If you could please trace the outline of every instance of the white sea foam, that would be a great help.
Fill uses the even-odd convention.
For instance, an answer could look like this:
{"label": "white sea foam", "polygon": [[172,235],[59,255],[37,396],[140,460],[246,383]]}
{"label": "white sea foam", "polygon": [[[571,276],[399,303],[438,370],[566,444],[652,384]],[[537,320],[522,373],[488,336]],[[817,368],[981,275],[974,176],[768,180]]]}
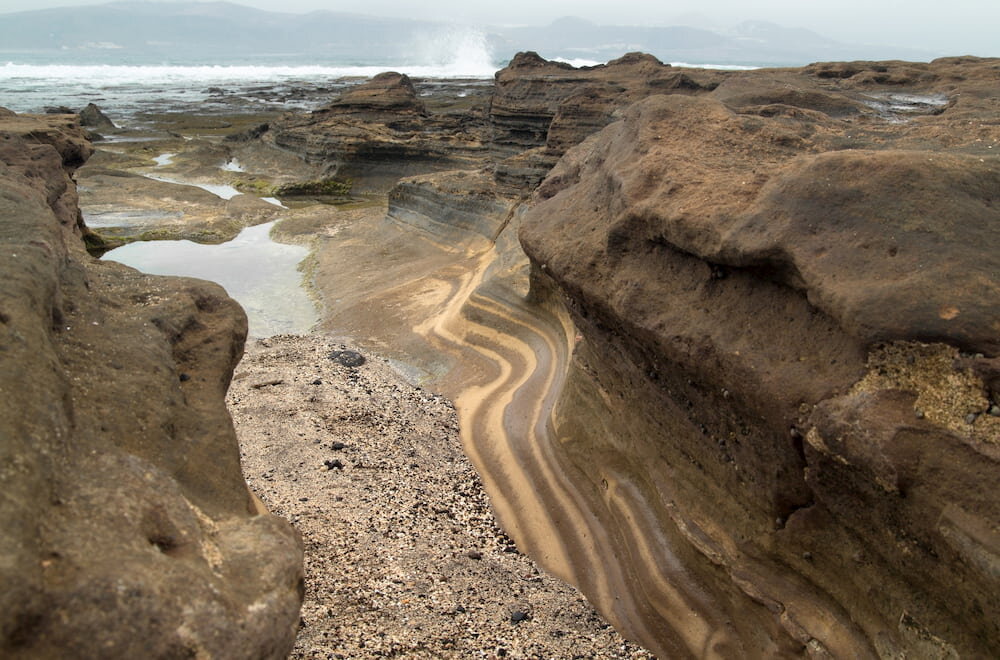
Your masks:
{"label": "white sea foam", "polygon": [[43,81],[48,83],[67,82],[75,85],[85,81],[90,85],[113,86],[135,85],[150,86],[183,83],[206,85],[221,83],[294,81],[299,80],[325,80],[350,77],[370,77],[389,70],[401,72],[412,76],[442,78],[491,78],[498,67],[489,60],[487,52],[477,50],[472,44],[453,51],[453,58],[437,60],[423,60],[430,63],[403,63],[378,66],[235,66],[213,65],[190,66],[73,65],[65,64],[43,65],[8,63],[0,67],[0,83]]}
{"label": "white sea foam", "polygon": [[[403,65],[400,72],[427,77],[456,77],[491,78],[499,67],[493,56],[485,33],[471,28],[455,26],[416,35],[409,49],[415,62],[420,65]],[[413,70],[425,70],[429,68],[439,72],[431,74],[425,73],[409,73]]]}
{"label": "white sea foam", "polygon": [[701,63],[670,62],[671,66],[693,68],[712,69],[737,71],[754,70],[762,67],[747,65],[719,64]]}
{"label": "white sea foam", "polygon": [[601,61],[579,58],[567,58],[557,57],[552,59],[552,61],[564,63],[568,64],[576,68],[601,65],[607,63]]}

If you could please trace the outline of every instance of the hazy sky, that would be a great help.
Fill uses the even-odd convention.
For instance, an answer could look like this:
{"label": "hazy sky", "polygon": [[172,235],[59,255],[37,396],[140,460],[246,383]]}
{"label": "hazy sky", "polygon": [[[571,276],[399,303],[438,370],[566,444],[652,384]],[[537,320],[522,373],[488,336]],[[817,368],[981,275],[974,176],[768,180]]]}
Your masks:
{"label": "hazy sky", "polygon": [[[750,19],[768,20],[789,27],[806,27],[843,42],[895,45],[961,54],[1000,56],[1000,0],[827,0],[816,2],[805,0],[673,0],[544,0],[506,0],[502,2],[481,3],[468,0],[424,0],[420,3],[389,0],[366,0],[362,2],[338,0],[238,0],[242,4],[269,10],[300,13],[319,9],[401,17],[435,19],[476,24],[518,25],[543,24],[562,16],[571,15],[606,24],[690,25],[725,28]],[[72,5],[103,4],[94,0],[0,0],[0,13]]]}

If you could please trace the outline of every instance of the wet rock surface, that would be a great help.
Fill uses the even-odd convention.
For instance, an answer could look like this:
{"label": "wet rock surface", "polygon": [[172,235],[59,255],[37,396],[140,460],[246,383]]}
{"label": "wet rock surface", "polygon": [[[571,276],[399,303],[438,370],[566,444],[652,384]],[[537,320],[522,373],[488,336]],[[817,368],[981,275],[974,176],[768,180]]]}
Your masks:
{"label": "wet rock surface", "polygon": [[0,124],[0,209],[2,245],[0,307],[0,391],[4,392],[0,415],[0,474],[4,495],[0,505],[0,582],[0,654],[5,657],[284,656],[293,642],[301,595],[301,546],[297,535],[284,520],[257,512],[240,472],[238,449],[223,397],[246,336],[246,315],[219,287],[202,281],[149,277],[119,265],[98,263],[88,256],[72,173],[92,151],[74,116],[5,116]]}

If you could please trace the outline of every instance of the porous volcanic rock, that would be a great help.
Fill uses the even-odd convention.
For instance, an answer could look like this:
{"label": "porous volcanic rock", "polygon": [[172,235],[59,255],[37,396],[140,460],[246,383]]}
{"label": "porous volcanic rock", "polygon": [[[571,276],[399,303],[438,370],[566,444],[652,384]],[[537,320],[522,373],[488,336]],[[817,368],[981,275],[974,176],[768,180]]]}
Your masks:
{"label": "porous volcanic rock", "polygon": [[285,521],[258,511],[241,475],[237,443],[223,398],[247,333],[245,314],[218,286],[198,280],[147,276],[120,265],[92,260],[83,247],[84,230],[71,173],[92,152],[74,116],[29,117],[4,114],[0,129],[0,240],[2,244],[0,303],[0,482],[4,495],[0,504],[0,655],[11,658],[186,657],[284,657],[293,644],[302,594],[302,553],[299,538]]}
{"label": "porous volcanic rock", "polygon": [[[1000,61],[951,57],[928,64],[884,63],[818,64],[798,71],[740,73],[702,97],[652,96],[630,107],[619,120],[567,152],[537,191],[519,232],[537,291],[557,291],[568,307],[581,337],[553,424],[563,462],[589,489],[589,497],[614,537],[660,539],[650,554],[620,547],[631,566],[631,589],[647,597],[646,624],[630,631],[656,652],[675,658],[719,653],[728,657],[993,657],[1000,651],[1000,503],[994,489],[1000,474],[1000,418],[994,416],[1000,336],[1000,153]],[[633,517],[620,514],[631,493],[638,493]]]}

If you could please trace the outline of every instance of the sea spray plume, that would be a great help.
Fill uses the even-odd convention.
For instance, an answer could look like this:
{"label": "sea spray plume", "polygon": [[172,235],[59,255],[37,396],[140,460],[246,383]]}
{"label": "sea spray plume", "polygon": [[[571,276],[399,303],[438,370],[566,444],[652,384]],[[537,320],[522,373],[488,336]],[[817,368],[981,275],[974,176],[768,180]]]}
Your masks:
{"label": "sea spray plume", "polygon": [[435,30],[414,32],[412,46],[410,50],[413,54],[412,63],[420,68],[432,70],[434,77],[492,77],[499,66],[495,59],[486,34],[478,29],[465,26],[450,26]]}

